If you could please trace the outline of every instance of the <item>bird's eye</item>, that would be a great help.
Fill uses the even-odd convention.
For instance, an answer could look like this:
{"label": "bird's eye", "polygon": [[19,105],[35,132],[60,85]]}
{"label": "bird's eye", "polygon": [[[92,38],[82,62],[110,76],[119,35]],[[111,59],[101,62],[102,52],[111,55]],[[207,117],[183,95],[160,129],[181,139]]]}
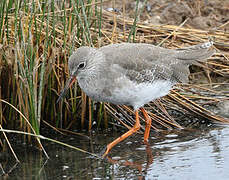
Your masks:
{"label": "bird's eye", "polygon": [[86,63],[85,62],[81,62],[78,66],[78,69],[83,69],[85,67]]}

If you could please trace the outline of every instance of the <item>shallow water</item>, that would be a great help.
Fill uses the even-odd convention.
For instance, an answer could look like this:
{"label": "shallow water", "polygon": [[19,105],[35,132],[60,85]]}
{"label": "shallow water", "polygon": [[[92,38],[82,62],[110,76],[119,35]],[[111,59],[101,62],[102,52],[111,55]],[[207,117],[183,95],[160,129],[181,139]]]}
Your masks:
{"label": "shallow water", "polygon": [[[87,154],[45,141],[43,141],[46,150],[50,157],[49,161],[37,150],[33,147],[29,147],[25,145],[13,147],[21,162],[15,166],[15,160],[11,154],[2,153],[0,156],[1,167],[9,175],[1,176],[7,179],[166,179],[220,179],[229,179],[229,127],[225,126],[215,126],[197,130],[187,130],[159,133],[161,134],[152,133],[148,145],[142,144],[142,134],[137,134],[129,138],[112,149],[110,156],[107,160],[101,160]],[[87,138],[76,136],[65,136],[57,135],[58,139],[85,150],[95,153],[100,153],[107,143],[121,134],[101,134]]]}

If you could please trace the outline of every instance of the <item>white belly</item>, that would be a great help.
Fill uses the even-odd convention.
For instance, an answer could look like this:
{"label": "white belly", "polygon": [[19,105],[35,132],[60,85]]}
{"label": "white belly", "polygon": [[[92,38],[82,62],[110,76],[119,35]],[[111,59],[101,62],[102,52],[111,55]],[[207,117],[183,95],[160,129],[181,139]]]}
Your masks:
{"label": "white belly", "polygon": [[128,104],[133,106],[135,110],[143,106],[151,101],[163,96],[167,95],[172,88],[173,84],[172,83],[168,81],[158,80],[151,84],[152,83],[146,83],[136,84],[132,83],[130,86],[119,88],[115,88],[112,92],[112,99],[115,100],[113,103],[118,104],[125,104],[127,101],[128,103]]}
{"label": "white belly", "polygon": [[[141,83],[139,84],[132,81],[128,79],[124,76],[121,77],[114,80],[114,82],[110,82],[110,84],[102,83],[101,79],[99,83],[95,80],[96,81],[90,81],[91,84],[88,87],[87,82],[88,81],[78,81],[80,85],[80,86],[86,94],[94,100],[99,101],[105,102],[109,102],[114,104],[123,105],[123,104],[128,105],[132,105],[135,110],[143,106],[151,101],[163,96],[167,95],[172,88],[173,84],[169,81],[161,80],[154,81],[153,83]],[[109,94],[103,92],[105,88],[109,89]]]}

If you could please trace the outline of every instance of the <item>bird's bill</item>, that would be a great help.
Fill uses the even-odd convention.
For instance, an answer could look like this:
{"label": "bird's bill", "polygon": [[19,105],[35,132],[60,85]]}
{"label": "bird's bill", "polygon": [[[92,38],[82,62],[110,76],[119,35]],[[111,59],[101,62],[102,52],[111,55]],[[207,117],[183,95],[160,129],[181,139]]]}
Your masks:
{"label": "bird's bill", "polygon": [[69,88],[73,85],[76,80],[76,76],[71,76],[69,80],[67,82],[64,88],[61,92],[59,98],[58,98],[56,103],[58,103],[66,94]]}

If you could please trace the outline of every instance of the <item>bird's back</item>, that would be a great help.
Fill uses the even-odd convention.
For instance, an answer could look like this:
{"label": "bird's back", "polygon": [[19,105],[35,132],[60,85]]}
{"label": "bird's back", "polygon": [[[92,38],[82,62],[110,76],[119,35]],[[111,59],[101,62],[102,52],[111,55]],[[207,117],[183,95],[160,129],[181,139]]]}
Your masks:
{"label": "bird's back", "polygon": [[[209,49],[212,45],[211,41],[206,43],[197,45],[184,48],[176,49],[167,49],[149,44],[139,43],[129,43],[113,44],[106,46],[100,48],[99,50],[102,51],[105,56],[107,63],[113,65],[115,64],[128,71],[132,74],[138,73],[143,74],[142,79],[146,81],[151,79],[153,80],[158,78],[169,79],[176,82],[187,82],[188,78],[189,72],[188,66],[195,63],[197,61],[201,61],[205,60],[213,54],[214,50]],[[150,77],[150,71],[154,74],[154,78]],[[134,81],[134,75],[129,77]],[[140,79],[136,79],[136,81],[140,81]]]}

